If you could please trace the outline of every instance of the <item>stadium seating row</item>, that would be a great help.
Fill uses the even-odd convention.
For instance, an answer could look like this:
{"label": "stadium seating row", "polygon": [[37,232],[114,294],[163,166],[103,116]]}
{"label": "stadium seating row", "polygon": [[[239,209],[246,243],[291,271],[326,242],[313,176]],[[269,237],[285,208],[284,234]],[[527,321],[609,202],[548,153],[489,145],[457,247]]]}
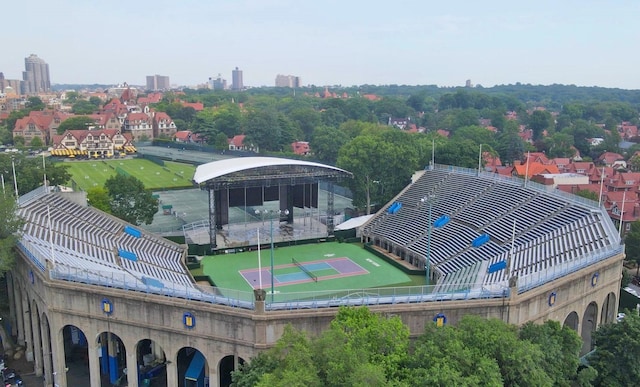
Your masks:
{"label": "stadium seating row", "polygon": [[[429,236],[429,219],[424,206],[419,206],[420,198],[435,194],[435,199],[431,204],[432,221],[443,215],[450,216],[450,221],[443,227],[431,228],[430,261],[442,284],[451,284],[459,278],[464,278],[483,262],[483,267],[505,259],[510,253],[512,241],[515,247],[509,272],[522,276],[526,276],[559,264],[570,262],[585,254],[590,254],[611,245],[611,238],[603,226],[600,210],[536,189],[522,186],[522,182],[517,180],[495,179],[461,174],[437,168],[426,172],[392,201],[406,204],[394,211],[385,209],[372,218],[362,232],[373,240],[383,240],[390,245],[404,249],[409,253],[425,257]],[[494,281],[505,281],[507,269],[485,275],[485,284]],[[472,241],[484,233],[491,237],[488,242],[476,248],[470,247]],[[442,289],[455,289],[453,284]]]}

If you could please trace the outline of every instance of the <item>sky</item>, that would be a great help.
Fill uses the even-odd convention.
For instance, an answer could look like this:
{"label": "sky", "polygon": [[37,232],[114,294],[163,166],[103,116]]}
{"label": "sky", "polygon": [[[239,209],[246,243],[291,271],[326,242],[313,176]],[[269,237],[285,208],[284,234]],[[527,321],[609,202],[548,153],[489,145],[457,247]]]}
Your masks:
{"label": "sky", "polygon": [[636,19],[640,12],[640,0],[609,0],[467,1],[395,0],[136,0],[132,1],[56,0],[24,0],[3,2],[1,27],[5,37],[0,45],[0,70],[8,79],[21,79],[25,57],[35,54],[49,63],[52,83],[144,84],[146,75],[166,75],[174,85],[198,85],[219,74],[231,84],[231,72],[236,66],[242,70],[245,86],[274,86],[276,74],[300,76],[303,85],[340,85],[385,84],[463,86],[467,80],[485,87],[502,84],[565,84],[640,89],[640,79],[638,75],[640,30]]}

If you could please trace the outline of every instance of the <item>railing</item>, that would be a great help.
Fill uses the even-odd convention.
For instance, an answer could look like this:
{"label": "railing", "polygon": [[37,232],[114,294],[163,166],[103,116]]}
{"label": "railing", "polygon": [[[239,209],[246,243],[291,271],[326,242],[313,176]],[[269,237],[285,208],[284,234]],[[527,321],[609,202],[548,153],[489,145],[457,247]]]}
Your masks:
{"label": "railing", "polygon": [[578,270],[618,254],[621,254],[624,250],[624,244],[616,247],[609,246],[597,252],[584,254],[580,258],[559,264],[547,269],[522,277],[518,278],[518,287],[519,293],[522,293]]}
{"label": "railing", "polygon": [[[267,294],[266,310],[312,309],[339,306],[374,305],[435,302],[480,299],[509,298],[510,289],[505,285],[458,284],[459,291],[443,292],[434,291],[438,285],[333,290],[286,293]],[[73,268],[55,264],[48,271],[50,279],[83,283],[122,289],[204,302],[251,310],[255,308],[254,296],[253,292],[198,285],[171,283],[165,283],[161,288],[145,284],[132,273],[120,272],[106,272]],[[585,255],[578,259],[519,279],[518,292],[522,293],[595,263],[622,252],[624,247],[620,246],[616,248],[609,248],[598,253]],[[46,270],[46,258],[37,253],[31,253],[26,244],[18,243],[18,246],[32,262],[42,270]]]}

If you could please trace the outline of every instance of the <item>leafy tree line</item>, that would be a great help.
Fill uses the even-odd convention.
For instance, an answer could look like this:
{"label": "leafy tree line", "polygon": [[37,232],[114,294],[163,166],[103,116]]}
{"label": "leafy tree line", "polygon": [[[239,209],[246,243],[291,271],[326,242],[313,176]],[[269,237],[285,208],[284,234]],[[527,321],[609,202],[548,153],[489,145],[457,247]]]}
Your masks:
{"label": "leafy tree line", "polygon": [[520,328],[496,319],[486,319],[467,315],[455,326],[428,325],[422,335],[413,344],[409,340],[409,330],[397,316],[389,317],[375,314],[366,308],[348,308],[342,307],[329,328],[318,337],[313,338],[288,326],[274,348],[260,354],[232,374],[234,386],[411,386],[424,385],[449,386],[588,386],[597,373],[591,368],[578,372],[581,340],[573,330],[561,327],[558,322],[548,321],[540,325],[529,323]]}
{"label": "leafy tree line", "polygon": [[154,198],[151,192],[145,189],[144,184],[138,179],[130,175],[124,175],[119,173],[106,180],[104,187],[96,187],[92,188],[87,191],[87,198],[90,205],[98,209],[111,214],[125,221],[135,225],[146,224],[152,224],[154,215],[158,212],[158,199]]}

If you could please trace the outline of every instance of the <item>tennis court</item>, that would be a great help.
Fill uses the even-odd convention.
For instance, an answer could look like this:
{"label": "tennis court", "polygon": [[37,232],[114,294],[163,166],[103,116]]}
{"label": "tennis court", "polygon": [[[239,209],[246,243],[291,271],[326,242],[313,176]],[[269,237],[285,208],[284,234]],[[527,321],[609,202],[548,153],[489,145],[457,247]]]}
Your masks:
{"label": "tennis court", "polygon": [[[416,285],[424,285],[424,278],[409,275],[364,249],[361,244],[327,242],[276,248],[273,252],[273,287],[278,300],[286,300],[288,292],[294,297],[299,297],[300,292],[320,292],[331,294],[343,289],[359,289]],[[271,289],[271,249],[263,248],[260,253],[260,264],[258,251],[252,251],[204,257],[201,261],[203,273],[211,278],[220,291],[224,293],[225,289],[247,291],[260,287],[260,281],[264,290]],[[299,264],[291,263],[294,258]]]}

